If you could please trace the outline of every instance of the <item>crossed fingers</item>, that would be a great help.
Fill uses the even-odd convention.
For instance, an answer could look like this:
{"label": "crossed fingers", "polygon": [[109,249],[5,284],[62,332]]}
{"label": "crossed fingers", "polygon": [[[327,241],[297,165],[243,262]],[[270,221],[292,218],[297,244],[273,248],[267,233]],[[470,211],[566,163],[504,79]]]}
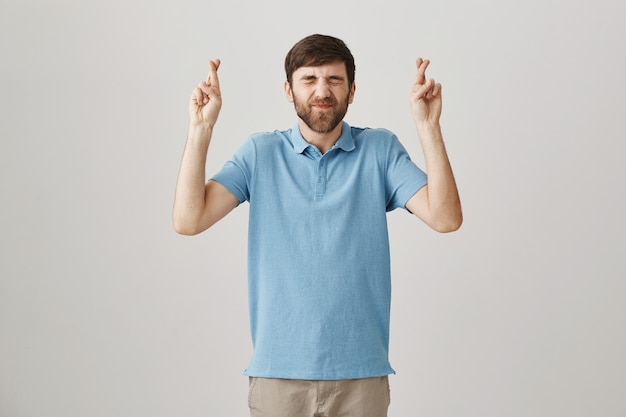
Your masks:
{"label": "crossed fingers", "polygon": [[205,105],[212,99],[219,98],[220,94],[219,77],[218,79],[217,71],[220,65],[221,61],[218,59],[208,61],[209,72],[206,81],[201,82],[195,92],[195,99],[198,104]]}
{"label": "crossed fingers", "polygon": [[430,61],[426,59],[426,60],[419,57],[416,61],[417,73],[412,92],[415,94],[417,99],[431,99],[438,96],[441,91],[441,84],[435,82],[434,78],[426,79],[426,70],[430,63]]}

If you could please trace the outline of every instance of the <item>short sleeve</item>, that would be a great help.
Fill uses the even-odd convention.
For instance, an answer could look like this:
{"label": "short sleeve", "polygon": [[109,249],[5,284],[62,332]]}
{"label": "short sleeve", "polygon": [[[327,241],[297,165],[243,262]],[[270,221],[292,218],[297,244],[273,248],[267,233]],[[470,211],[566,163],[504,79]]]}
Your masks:
{"label": "short sleeve", "polygon": [[250,193],[252,181],[254,173],[256,157],[256,150],[252,138],[249,138],[236,152],[230,160],[226,161],[222,168],[214,175],[210,179],[218,182],[228,189],[241,203],[250,199]]}
{"label": "short sleeve", "polygon": [[410,158],[407,151],[394,134],[390,140],[387,154],[386,167],[386,189],[387,203],[386,210],[391,211],[399,207],[404,208],[407,201],[420,189],[427,184],[427,175]]}

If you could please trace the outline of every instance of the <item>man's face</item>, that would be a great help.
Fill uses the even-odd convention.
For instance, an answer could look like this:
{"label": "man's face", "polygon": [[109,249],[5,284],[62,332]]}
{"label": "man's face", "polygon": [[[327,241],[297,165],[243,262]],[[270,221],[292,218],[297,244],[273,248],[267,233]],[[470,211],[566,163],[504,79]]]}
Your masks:
{"label": "man's face", "polygon": [[352,103],[355,85],[349,86],[345,65],[342,61],[319,66],[307,67],[300,67],[293,73],[291,86],[286,81],[285,88],[289,101],[293,102],[297,114],[312,131],[319,133],[330,133],[342,121],[347,111],[348,105]]}

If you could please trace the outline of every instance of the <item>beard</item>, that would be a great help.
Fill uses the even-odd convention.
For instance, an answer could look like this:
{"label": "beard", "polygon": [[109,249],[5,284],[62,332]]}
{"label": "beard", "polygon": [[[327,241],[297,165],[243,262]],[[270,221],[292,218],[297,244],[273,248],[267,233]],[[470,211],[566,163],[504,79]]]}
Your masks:
{"label": "beard", "polygon": [[[297,114],[312,131],[323,134],[333,131],[342,120],[347,112],[348,104],[348,97],[341,101],[337,101],[333,96],[322,100],[314,100],[304,103],[299,101],[294,94],[294,106]],[[313,106],[318,104],[331,105],[330,109],[320,111],[313,109]]]}

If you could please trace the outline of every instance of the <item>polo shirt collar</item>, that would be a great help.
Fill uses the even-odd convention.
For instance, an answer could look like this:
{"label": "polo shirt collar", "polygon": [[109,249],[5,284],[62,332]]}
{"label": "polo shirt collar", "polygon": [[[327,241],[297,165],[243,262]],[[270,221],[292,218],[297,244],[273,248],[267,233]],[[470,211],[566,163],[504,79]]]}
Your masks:
{"label": "polo shirt collar", "polygon": [[[332,148],[339,148],[347,152],[352,151],[355,147],[354,139],[352,136],[352,130],[348,122],[342,121],[342,129],[340,137]],[[295,153],[303,153],[305,149],[312,145],[305,140],[301,134],[298,123],[291,131],[291,139]]]}

